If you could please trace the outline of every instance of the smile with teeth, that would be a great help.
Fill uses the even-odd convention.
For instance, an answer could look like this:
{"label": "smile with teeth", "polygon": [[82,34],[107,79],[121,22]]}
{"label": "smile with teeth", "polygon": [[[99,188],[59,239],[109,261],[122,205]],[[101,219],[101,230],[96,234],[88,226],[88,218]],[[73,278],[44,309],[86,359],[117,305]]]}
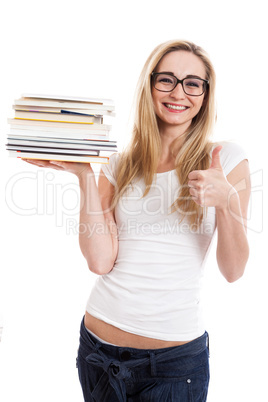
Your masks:
{"label": "smile with teeth", "polygon": [[180,110],[178,111],[182,110],[185,110],[189,107],[176,105],[166,103],[164,104],[167,108],[175,110]]}

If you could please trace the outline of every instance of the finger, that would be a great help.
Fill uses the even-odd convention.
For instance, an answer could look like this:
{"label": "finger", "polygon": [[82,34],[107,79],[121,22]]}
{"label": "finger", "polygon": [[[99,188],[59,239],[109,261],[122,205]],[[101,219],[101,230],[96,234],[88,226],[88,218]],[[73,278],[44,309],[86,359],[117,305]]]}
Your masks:
{"label": "finger", "polygon": [[200,197],[201,196],[196,196],[192,195],[191,199],[192,197],[192,199],[197,205],[202,206],[202,201]]}
{"label": "finger", "polygon": [[193,171],[189,173],[188,178],[190,180],[198,180],[199,176],[199,171]]}
{"label": "finger", "polygon": [[204,206],[205,205],[205,201],[204,194],[201,193],[193,189],[192,190],[191,192],[190,192],[192,200],[197,204],[201,206]]}
{"label": "finger", "polygon": [[22,159],[24,158],[20,159],[30,164],[38,166],[44,166],[44,161],[31,159],[30,160],[26,159]]}
{"label": "finger", "polygon": [[196,186],[197,182],[197,180],[189,180],[188,183],[188,187],[190,188],[194,188]]}
{"label": "finger", "polygon": [[197,189],[193,187],[192,186],[189,190],[190,195],[192,195],[194,197],[198,197],[199,193]]}
{"label": "finger", "polygon": [[53,168],[57,170],[61,170],[61,168],[56,166],[51,166],[49,161],[45,160],[39,160],[33,159],[27,160],[29,159],[22,159],[24,158],[20,159],[28,163],[39,167],[48,168]]}
{"label": "finger", "polygon": [[210,168],[218,169],[222,169],[220,158],[220,152],[223,147],[222,146],[218,146],[213,150],[212,154],[212,158]]}
{"label": "finger", "polygon": [[188,186],[189,188],[193,188],[198,191],[201,192],[203,192],[205,188],[205,187],[202,181],[198,180],[192,180],[188,182]]}
{"label": "finger", "polygon": [[49,162],[50,164],[62,167],[63,166],[63,162],[59,161],[50,160]]}
{"label": "finger", "polygon": [[57,169],[58,167],[58,170],[63,170],[67,167],[65,167],[65,163],[61,161],[57,161],[51,160],[53,161],[49,161],[49,164],[53,166],[50,167]]}

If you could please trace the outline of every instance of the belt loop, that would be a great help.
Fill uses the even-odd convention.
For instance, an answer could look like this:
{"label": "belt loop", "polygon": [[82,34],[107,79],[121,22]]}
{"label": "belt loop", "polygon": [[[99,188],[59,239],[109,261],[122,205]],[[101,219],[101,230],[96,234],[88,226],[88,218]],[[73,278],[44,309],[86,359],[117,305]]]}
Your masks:
{"label": "belt loop", "polygon": [[100,350],[101,344],[98,342],[96,342],[93,347],[94,348],[94,352],[98,352],[99,348]]}
{"label": "belt loop", "polygon": [[152,376],[156,376],[157,374],[156,364],[155,353],[153,352],[149,352],[148,350],[148,352],[150,356],[150,360],[151,374]]}
{"label": "belt loop", "polygon": [[209,356],[210,358],[210,354],[209,343],[209,335],[207,332],[207,345]]}

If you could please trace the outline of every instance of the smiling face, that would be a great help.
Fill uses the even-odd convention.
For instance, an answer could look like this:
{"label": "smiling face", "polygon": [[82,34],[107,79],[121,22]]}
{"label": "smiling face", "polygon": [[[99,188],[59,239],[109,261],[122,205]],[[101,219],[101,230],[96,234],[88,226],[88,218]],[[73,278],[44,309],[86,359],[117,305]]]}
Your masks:
{"label": "smiling face", "polygon": [[[205,94],[198,96],[194,96],[186,95],[181,84],[178,84],[174,90],[170,92],[163,92],[156,90],[152,85],[152,96],[155,112],[157,116],[160,132],[168,128],[173,127],[179,128],[181,134],[185,132],[190,125],[193,119],[199,112],[203,102]],[[171,73],[181,80],[187,76],[196,76],[206,80],[206,72],[205,67],[201,59],[193,53],[182,50],[167,53],[161,60],[156,68],[155,72],[167,72]]]}

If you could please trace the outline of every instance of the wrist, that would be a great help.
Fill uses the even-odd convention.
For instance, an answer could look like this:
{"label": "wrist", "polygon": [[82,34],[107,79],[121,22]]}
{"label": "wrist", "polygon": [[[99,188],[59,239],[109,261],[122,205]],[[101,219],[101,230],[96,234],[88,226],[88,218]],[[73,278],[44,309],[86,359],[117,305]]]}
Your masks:
{"label": "wrist", "polygon": [[240,208],[240,203],[239,196],[235,188],[231,186],[223,202],[215,207],[215,208],[217,212],[228,213],[232,213],[233,210],[237,210],[237,208]]}
{"label": "wrist", "polygon": [[80,171],[76,173],[77,178],[78,176],[79,182],[84,182],[91,179],[90,178],[91,176],[95,178],[95,175],[93,170],[90,164]]}

